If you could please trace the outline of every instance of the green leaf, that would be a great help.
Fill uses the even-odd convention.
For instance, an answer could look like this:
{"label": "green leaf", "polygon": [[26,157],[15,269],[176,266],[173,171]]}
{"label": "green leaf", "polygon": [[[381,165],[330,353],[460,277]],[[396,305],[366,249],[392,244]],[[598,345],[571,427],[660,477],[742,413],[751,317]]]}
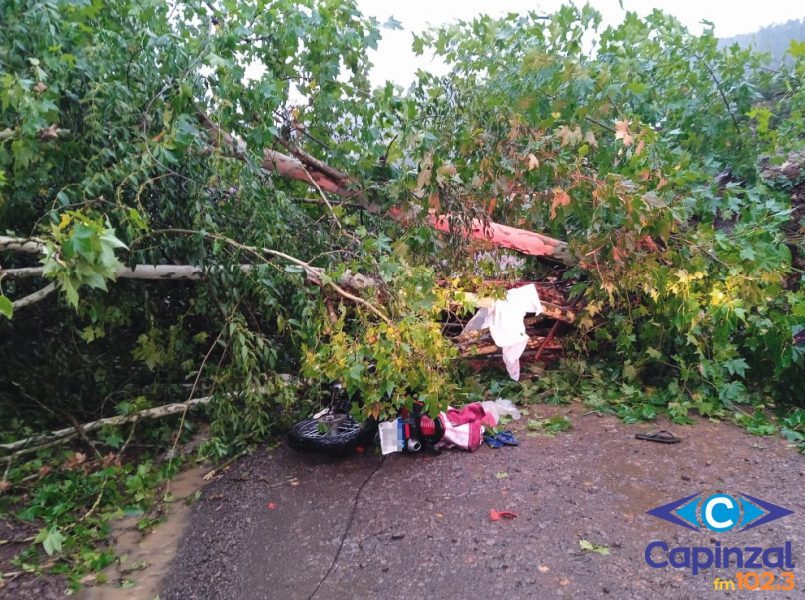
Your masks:
{"label": "green leaf", "polygon": [[0,313],[7,318],[11,319],[13,315],[13,304],[11,300],[4,295],[0,295]]}
{"label": "green leaf", "polygon": [[597,553],[605,556],[610,554],[610,549],[605,546],[596,544],[589,541],[585,539],[581,539],[579,543],[581,549],[585,551]]}
{"label": "green leaf", "polygon": [[46,553],[50,556],[57,552],[61,552],[63,542],[66,538],[59,530],[56,526],[49,529],[41,529],[35,541],[41,543]]}

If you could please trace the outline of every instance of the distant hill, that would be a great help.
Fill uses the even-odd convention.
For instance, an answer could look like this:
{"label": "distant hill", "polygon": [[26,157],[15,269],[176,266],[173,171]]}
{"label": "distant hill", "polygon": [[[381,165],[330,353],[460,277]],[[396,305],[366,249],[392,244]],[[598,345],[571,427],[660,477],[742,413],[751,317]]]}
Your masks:
{"label": "distant hill", "polygon": [[752,46],[759,51],[771,53],[773,63],[778,63],[783,60],[792,40],[805,41],[805,20],[791,20],[783,24],[778,24],[764,27],[754,33],[743,34],[719,40],[719,47],[724,48],[736,43],[743,47]]}

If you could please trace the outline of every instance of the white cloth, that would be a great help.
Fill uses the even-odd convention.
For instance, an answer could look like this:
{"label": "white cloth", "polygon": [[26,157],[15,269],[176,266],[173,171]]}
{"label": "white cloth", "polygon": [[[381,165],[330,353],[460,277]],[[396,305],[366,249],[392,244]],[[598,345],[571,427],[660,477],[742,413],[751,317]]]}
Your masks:
{"label": "white cloth", "polygon": [[497,346],[502,348],[503,361],[511,378],[518,382],[520,375],[520,368],[519,359],[526,347],[529,339],[525,329],[524,318],[526,313],[541,314],[542,307],[537,290],[533,283],[525,286],[509,290],[504,300],[498,300],[488,310],[481,329],[489,328],[491,336]]}

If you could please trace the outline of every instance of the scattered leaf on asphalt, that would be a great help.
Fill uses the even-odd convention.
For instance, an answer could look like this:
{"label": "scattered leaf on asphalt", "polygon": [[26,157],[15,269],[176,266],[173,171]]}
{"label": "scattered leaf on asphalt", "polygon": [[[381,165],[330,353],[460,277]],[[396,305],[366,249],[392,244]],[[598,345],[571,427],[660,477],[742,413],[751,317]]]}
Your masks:
{"label": "scattered leaf on asphalt", "polygon": [[540,565],[539,564],[538,569],[541,573],[545,573],[549,571],[551,569],[546,565]]}
{"label": "scattered leaf on asphalt", "polygon": [[581,549],[586,551],[593,552],[603,555],[610,555],[610,550],[608,547],[596,544],[582,538],[579,543]]}
{"label": "scattered leaf on asphalt", "polygon": [[501,479],[508,478],[509,474],[505,471],[498,471],[496,474],[496,478],[499,479]]}

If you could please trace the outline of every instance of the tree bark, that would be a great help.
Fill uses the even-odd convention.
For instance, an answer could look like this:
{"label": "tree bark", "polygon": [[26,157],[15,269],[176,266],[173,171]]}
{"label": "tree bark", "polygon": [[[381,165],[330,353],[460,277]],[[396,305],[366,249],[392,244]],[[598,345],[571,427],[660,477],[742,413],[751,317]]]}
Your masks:
{"label": "tree bark", "polygon": [[38,240],[5,236],[0,236],[0,252],[5,251],[32,253],[38,254],[43,252],[44,248],[44,244]]}
{"label": "tree bark", "polygon": [[13,302],[13,309],[17,310],[38,302],[42,300],[52,293],[56,291],[56,285],[52,282],[39,290]]}

